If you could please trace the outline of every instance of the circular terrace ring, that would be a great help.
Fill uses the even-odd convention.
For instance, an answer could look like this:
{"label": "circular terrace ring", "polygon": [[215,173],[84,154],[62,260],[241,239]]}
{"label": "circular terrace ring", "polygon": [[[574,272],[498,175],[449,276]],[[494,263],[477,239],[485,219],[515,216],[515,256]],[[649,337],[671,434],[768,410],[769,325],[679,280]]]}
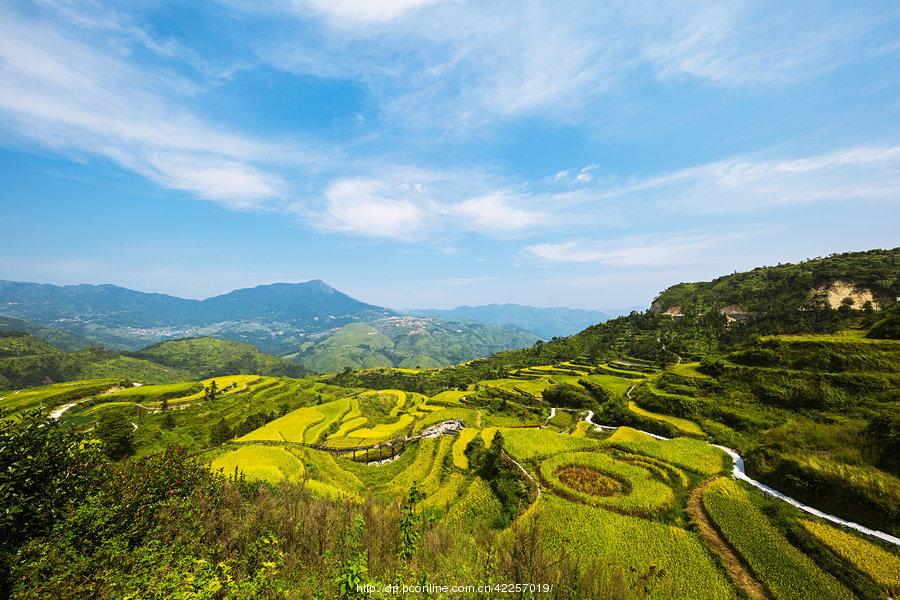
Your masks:
{"label": "circular terrace ring", "polygon": [[625,514],[650,518],[671,508],[675,503],[675,494],[671,486],[660,480],[644,467],[620,460],[608,453],[600,452],[570,452],[555,455],[541,462],[539,468],[541,477],[555,493],[571,500]]}

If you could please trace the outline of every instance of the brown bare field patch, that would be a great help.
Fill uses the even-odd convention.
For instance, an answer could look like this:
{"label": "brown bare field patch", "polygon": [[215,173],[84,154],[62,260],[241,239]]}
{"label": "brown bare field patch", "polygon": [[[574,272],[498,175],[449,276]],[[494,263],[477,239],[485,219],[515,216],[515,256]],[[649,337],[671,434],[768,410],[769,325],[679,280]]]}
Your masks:
{"label": "brown bare field patch", "polygon": [[563,484],[580,492],[597,496],[611,496],[621,492],[622,486],[618,481],[593,469],[582,466],[567,465],[559,468],[555,474]]}

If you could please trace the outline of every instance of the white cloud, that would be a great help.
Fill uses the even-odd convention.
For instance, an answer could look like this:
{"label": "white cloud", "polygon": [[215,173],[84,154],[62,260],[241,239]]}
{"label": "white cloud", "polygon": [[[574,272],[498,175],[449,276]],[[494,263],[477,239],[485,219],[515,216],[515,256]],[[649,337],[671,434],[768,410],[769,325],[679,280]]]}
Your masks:
{"label": "white cloud", "polygon": [[[871,33],[890,28],[894,14],[851,5],[821,11],[777,5],[717,2],[655,3],[652,11],[637,2],[568,2],[562,3],[507,1],[484,3],[399,1],[361,2],[314,0],[333,16],[322,36],[292,36],[259,49],[262,57],[284,69],[361,81],[375,95],[392,124],[419,129],[440,129],[483,136],[484,125],[537,114],[561,122],[601,124],[617,119],[617,113],[634,109],[616,102],[629,91],[635,76],[640,80],[648,69],[660,80],[689,76],[723,85],[776,84],[812,77],[839,66],[871,47],[883,48],[884,42]],[[360,19],[370,26],[353,26]]]}
{"label": "white cloud", "polygon": [[535,258],[551,263],[593,263],[616,267],[667,267],[681,265],[694,261],[717,249],[725,248],[734,241],[749,234],[747,233],[690,233],[686,234],[659,236],[639,236],[600,241],[577,240],[559,243],[548,243],[532,245],[525,248],[525,252]]}
{"label": "white cloud", "polygon": [[729,3],[696,4],[694,11],[679,11],[671,16],[671,28],[646,44],[644,53],[656,67],[659,76],[665,79],[681,76],[689,76],[729,85],[783,82],[807,78],[834,68],[850,59],[854,45],[864,40],[871,30],[891,17],[862,7],[858,10],[851,5],[840,11],[816,10],[806,6],[779,4],[733,2]]}
{"label": "white cloud", "polygon": [[324,214],[317,217],[317,224],[324,229],[359,234],[369,237],[403,239],[411,241],[421,238],[425,213],[416,203],[404,198],[401,190],[391,190],[384,182],[368,179],[347,179],[332,183],[325,193],[326,205]]}
{"label": "white cloud", "polygon": [[547,224],[548,215],[537,211],[516,206],[517,197],[508,192],[497,192],[482,196],[468,199],[452,207],[452,212],[457,214],[461,219],[460,226],[470,230],[487,233],[502,234],[512,233],[530,229],[542,224]]}
{"label": "white cloud", "polygon": [[7,135],[60,152],[106,158],[170,188],[183,190],[230,207],[247,208],[282,196],[283,180],[268,167],[274,157],[287,154],[287,150],[206,123],[187,108],[191,96],[197,92],[197,85],[185,78],[157,68],[136,66],[119,44],[102,37],[81,40],[73,31],[44,22],[23,19],[6,7],[0,7],[0,109],[4,122],[2,129]]}
{"label": "white cloud", "polygon": [[343,25],[374,22],[378,23],[389,21],[424,5],[433,3],[437,0],[305,0],[298,3],[301,10],[304,4],[317,13],[327,15],[329,19]]}
{"label": "white cloud", "polygon": [[599,198],[609,201],[628,202],[650,202],[669,210],[724,214],[770,210],[778,206],[830,202],[895,202],[900,195],[900,145],[854,147],[806,157],[775,160],[749,157],[736,157],[630,182],[625,185],[597,191]]}

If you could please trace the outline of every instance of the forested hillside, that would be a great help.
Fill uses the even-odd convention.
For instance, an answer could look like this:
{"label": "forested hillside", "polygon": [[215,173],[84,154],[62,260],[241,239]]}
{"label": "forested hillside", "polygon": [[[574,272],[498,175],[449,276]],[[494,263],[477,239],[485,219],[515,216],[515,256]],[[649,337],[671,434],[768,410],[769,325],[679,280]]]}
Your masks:
{"label": "forested hillside", "polygon": [[156,384],[201,379],[239,372],[247,372],[279,376],[302,376],[310,373],[301,366],[280,358],[262,353],[251,345],[210,338],[179,340],[164,342],[135,353],[124,353],[98,346],[66,352],[32,335],[24,333],[9,332],[0,334],[0,389],[16,389],[80,379],[106,378],[137,381]]}
{"label": "forested hillside", "polygon": [[652,308],[657,313],[678,307],[677,312],[690,316],[718,311],[730,305],[737,305],[745,311],[763,316],[812,307],[818,307],[831,300],[833,309],[847,298],[855,308],[862,308],[867,300],[875,306],[883,306],[893,303],[900,294],[900,249],[839,254],[798,263],[756,268],[751,271],[727,275],[708,282],[678,284],[666,289],[654,300]]}
{"label": "forested hillside", "polygon": [[229,341],[213,338],[206,337],[167,341],[148,347],[133,354],[134,357],[145,359],[163,365],[191,373],[194,378],[205,379],[222,375],[237,373],[255,373],[274,376],[297,377],[306,375],[310,372],[301,366],[281,358],[263,353],[250,344]]}
{"label": "forested hillside", "polygon": [[60,329],[44,327],[23,320],[0,316],[0,334],[9,333],[28,333],[63,351],[76,350],[96,346],[95,342]]}
{"label": "forested hillside", "polygon": [[[650,361],[657,365],[671,364],[677,360],[698,360],[702,357],[726,352],[756,336],[797,333],[830,333],[852,326],[871,327],[893,314],[894,298],[900,296],[900,250],[892,249],[835,255],[800,263],[761,268],[726,276],[707,283],[678,284],[662,292],[654,303],[655,310],[631,314],[589,327],[573,336],[535,343],[532,347],[498,354],[448,369],[412,374],[393,371],[376,371],[352,375],[364,383],[427,392],[467,385],[480,379],[498,376],[511,369],[582,358],[595,362],[628,356]],[[877,302],[856,304],[839,302],[835,309],[817,288],[830,286],[834,281],[846,281],[872,292]],[[737,314],[738,320],[720,309],[741,302],[745,314]],[[892,321],[886,321],[874,332],[883,331],[890,335]],[[671,306],[681,306],[676,315],[665,312]],[[691,290],[698,290],[698,299],[690,295]]]}

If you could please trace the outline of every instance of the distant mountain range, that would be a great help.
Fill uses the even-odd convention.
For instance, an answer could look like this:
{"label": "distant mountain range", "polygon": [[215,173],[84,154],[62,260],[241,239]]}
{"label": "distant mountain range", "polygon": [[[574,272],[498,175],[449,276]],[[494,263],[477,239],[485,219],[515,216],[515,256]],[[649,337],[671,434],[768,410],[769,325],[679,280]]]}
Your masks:
{"label": "distant mountain range", "polygon": [[318,280],[292,284],[281,283],[241,289],[203,300],[186,299],[163,294],[140,292],[112,285],[77,285],[61,286],[0,280],[0,330],[28,332],[65,350],[83,348],[93,343],[131,352],[170,339],[213,337],[248,343],[267,353],[289,358],[319,372],[372,366],[437,367],[531,345],[539,339],[571,334],[608,318],[603,312],[560,308],[539,308],[517,305],[466,306],[451,310],[420,310],[400,312],[356,300]]}
{"label": "distant mountain range", "polygon": [[311,335],[335,329],[348,323],[391,314],[389,310],[358,301],[317,280],[296,284],[276,284],[238,290],[204,300],[192,300],[161,294],[139,292],[112,285],[76,285],[64,286],[6,281],[0,281],[0,314],[63,330],[112,347],[134,350],[168,339],[204,336],[214,336],[251,343],[267,352],[288,353]]}
{"label": "distant mountain range", "polygon": [[607,320],[618,313],[611,315],[600,311],[557,307],[545,308],[506,303],[471,306],[464,305],[451,309],[412,309],[404,311],[408,314],[421,317],[435,317],[448,321],[469,321],[498,326],[512,326],[534,333],[547,340],[556,337],[572,335],[590,326]]}

